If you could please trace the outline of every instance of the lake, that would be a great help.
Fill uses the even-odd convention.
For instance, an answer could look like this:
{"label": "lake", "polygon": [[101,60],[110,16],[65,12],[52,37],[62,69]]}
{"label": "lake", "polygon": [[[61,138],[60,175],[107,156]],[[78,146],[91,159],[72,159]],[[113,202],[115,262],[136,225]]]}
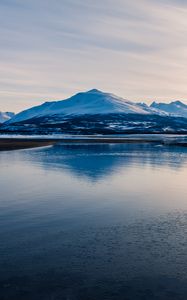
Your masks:
{"label": "lake", "polygon": [[51,147],[4,152],[0,152],[0,300],[7,300],[46,300],[50,299],[83,300],[151,300],[155,299],[172,300],[187,299],[187,147],[140,144],[84,144],[55,145]]}

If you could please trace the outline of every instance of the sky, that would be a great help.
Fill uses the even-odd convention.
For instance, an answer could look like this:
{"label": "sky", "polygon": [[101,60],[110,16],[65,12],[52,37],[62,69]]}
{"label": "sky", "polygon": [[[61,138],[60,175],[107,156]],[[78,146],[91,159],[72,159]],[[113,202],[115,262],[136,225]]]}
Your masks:
{"label": "sky", "polygon": [[154,101],[168,102],[174,100],[181,100],[187,103],[187,0],[74,0],[0,0],[0,111],[11,111],[18,112],[31,106],[40,104],[45,101],[65,99],[80,91],[84,91],[96,88],[107,92],[111,92],[126,99],[150,103]]}

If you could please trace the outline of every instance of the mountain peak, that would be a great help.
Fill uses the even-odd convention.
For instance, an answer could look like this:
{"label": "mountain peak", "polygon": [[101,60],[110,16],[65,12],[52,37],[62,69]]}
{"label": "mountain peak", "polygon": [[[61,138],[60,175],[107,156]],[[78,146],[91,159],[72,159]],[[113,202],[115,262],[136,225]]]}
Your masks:
{"label": "mountain peak", "polygon": [[177,100],[170,103],[172,104],[181,106],[185,106],[186,105],[179,100]]}
{"label": "mountain peak", "polygon": [[10,119],[14,116],[14,113],[10,112],[1,112],[0,110],[0,123],[3,123]]}
{"label": "mountain peak", "polygon": [[103,92],[97,89],[92,89],[86,92],[81,92],[75,95],[70,98],[63,100],[54,102],[50,102],[31,108],[20,113],[15,116],[9,123],[14,123],[35,118],[48,117],[54,116],[62,119],[66,116],[94,115],[103,114],[115,114],[119,113],[124,114],[146,114],[155,113],[148,107],[144,107],[138,104],[128,101],[117,96],[109,93]]}
{"label": "mountain peak", "polygon": [[99,94],[103,94],[105,93],[97,89],[92,89],[86,92],[87,93],[94,93]]}
{"label": "mountain peak", "polygon": [[181,103],[179,106],[179,101],[174,104],[158,103],[154,102],[149,106],[143,103],[135,103],[131,101],[126,100],[115,95],[110,93],[104,92],[94,88],[88,91],[78,93],[67,99],[58,101],[53,101],[47,102],[43,104],[26,110],[21,112],[11,119],[8,123],[13,123],[20,122],[31,119],[44,117],[46,118],[62,120],[68,116],[94,115],[119,114],[133,114],[170,115],[174,115],[178,116],[187,117],[187,110],[186,105]]}
{"label": "mountain peak", "polygon": [[159,103],[153,102],[150,107],[158,109],[165,112],[166,113],[170,115],[180,116],[181,117],[187,117],[187,105],[182,102],[178,100],[167,103]]}

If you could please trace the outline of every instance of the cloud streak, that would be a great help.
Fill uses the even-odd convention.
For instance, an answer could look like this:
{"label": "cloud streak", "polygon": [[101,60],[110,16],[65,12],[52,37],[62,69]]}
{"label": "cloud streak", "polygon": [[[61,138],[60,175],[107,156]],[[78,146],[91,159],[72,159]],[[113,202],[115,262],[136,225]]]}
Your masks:
{"label": "cloud streak", "polygon": [[96,87],[103,90],[109,91],[130,99],[149,102],[155,100],[169,101],[175,99],[187,100],[187,43],[186,39],[187,29],[187,8],[186,1],[168,0],[143,0],[139,1],[123,0],[105,0],[101,1],[65,0],[60,1],[36,0],[31,1],[17,0],[0,0],[0,35],[1,39],[0,58],[0,110],[18,110],[52,99],[62,99],[76,92]]}

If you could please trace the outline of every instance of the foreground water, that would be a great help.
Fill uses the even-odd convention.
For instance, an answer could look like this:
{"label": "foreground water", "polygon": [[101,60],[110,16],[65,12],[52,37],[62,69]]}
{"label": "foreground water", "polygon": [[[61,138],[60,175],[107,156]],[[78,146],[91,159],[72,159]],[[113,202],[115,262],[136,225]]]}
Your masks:
{"label": "foreground water", "polygon": [[46,148],[5,152],[0,152],[0,300],[28,299],[41,300],[55,299],[102,300],[118,300],[187,299],[187,148],[155,145],[118,144],[76,145],[58,145]]}

